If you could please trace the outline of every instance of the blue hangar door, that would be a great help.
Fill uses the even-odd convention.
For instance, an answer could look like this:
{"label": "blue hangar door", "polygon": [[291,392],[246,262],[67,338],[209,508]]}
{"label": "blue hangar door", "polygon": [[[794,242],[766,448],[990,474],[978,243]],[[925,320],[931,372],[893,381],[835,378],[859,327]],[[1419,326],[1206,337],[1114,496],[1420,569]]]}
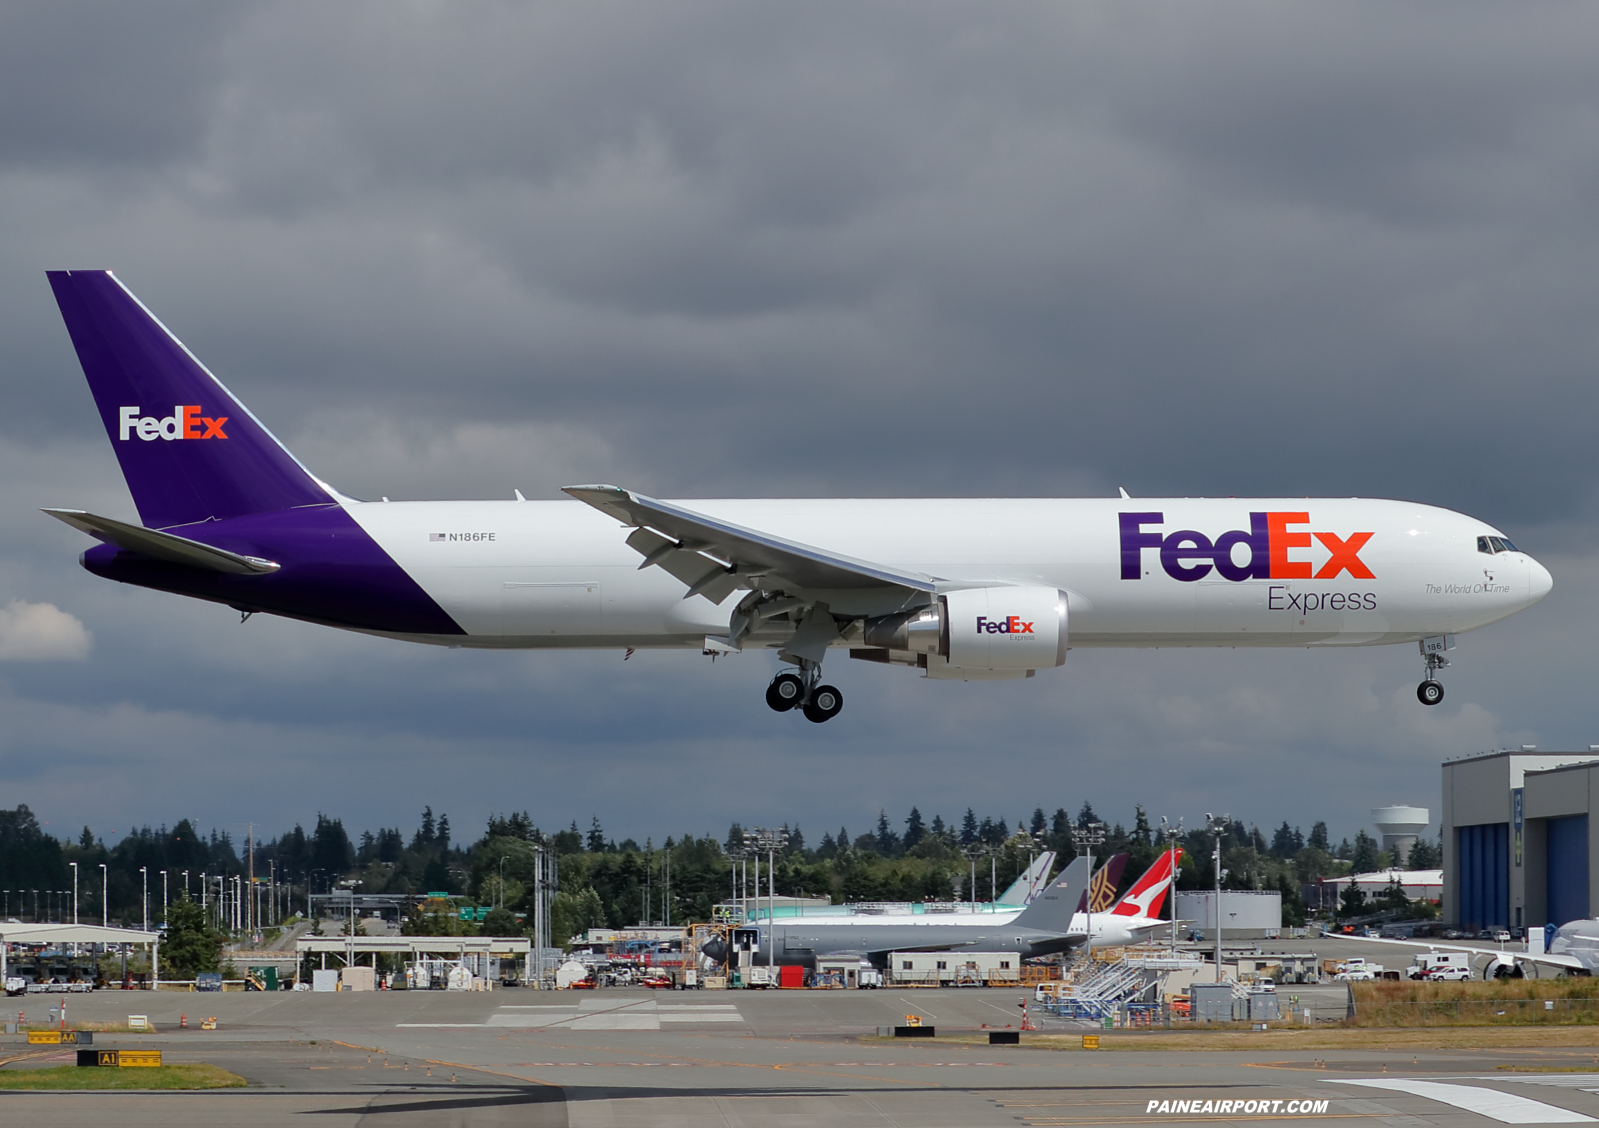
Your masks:
{"label": "blue hangar door", "polygon": [[1547,820],[1547,891],[1548,921],[1557,925],[1589,917],[1589,862],[1588,815],[1576,815]]}
{"label": "blue hangar door", "polygon": [[1458,861],[1460,901],[1459,921],[1463,929],[1477,930],[1494,927],[1508,927],[1508,897],[1509,823],[1494,823],[1458,827],[1456,857]]}

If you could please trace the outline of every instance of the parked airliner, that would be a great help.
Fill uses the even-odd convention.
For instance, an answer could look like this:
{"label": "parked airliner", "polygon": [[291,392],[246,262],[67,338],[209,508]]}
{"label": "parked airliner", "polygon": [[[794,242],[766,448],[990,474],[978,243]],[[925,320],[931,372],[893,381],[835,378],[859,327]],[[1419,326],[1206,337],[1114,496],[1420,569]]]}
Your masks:
{"label": "parked airliner", "polygon": [[1432,706],[1444,696],[1437,675],[1457,634],[1494,623],[1537,602],[1551,590],[1551,575],[1494,527],[1458,512],[1411,502],[1346,498],[987,499],[765,499],[662,501],[616,485],[568,485],[562,501],[361,502],[312,475],[109,271],[51,271],[48,277],[140,517],[139,524],[66,508],[44,511],[104,542],[82,554],[84,568],[106,578],[264,613],[413,642],[475,648],[687,648],[714,654],[773,648],[787,665],[765,691],[769,706],[823,723],[841,710],[844,695],[820,677],[828,653],[922,670],[927,679],[1020,679],[1063,664],[1069,647],[1311,647],[1419,643],[1425,673],[1417,697]]}

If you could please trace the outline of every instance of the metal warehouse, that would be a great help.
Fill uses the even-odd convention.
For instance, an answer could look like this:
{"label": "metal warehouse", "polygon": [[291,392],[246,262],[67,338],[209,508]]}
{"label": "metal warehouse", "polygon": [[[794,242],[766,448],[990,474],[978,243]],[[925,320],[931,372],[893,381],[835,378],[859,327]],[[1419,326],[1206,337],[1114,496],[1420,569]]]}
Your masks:
{"label": "metal warehouse", "polygon": [[1443,919],[1465,929],[1534,928],[1588,918],[1599,903],[1599,865],[1595,862],[1589,815],[1599,797],[1599,748],[1598,744],[1583,752],[1541,752],[1530,746],[1447,762],[1443,766]]}

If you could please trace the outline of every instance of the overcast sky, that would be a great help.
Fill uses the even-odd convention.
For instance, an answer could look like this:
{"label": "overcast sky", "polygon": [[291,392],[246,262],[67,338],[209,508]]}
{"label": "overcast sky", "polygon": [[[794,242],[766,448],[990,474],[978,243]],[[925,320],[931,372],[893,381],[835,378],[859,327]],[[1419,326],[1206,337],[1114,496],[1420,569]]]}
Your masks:
{"label": "overcast sky", "polygon": [[[1328,821],[1336,841],[1388,802],[1438,807],[1439,761],[1508,745],[1582,749],[1599,738],[1592,693],[1599,469],[1592,455],[1599,215],[1599,10],[1580,4],[904,4],[76,3],[10,0],[0,23],[0,804],[29,803],[57,834],[178,821],[275,833],[326,809],[356,828],[414,824],[424,803],[474,838],[488,812],[525,808],[545,827],[597,815],[613,834],[723,833],[731,819],[863,832],[879,811],[1007,816],[1089,800],[1110,819],[1227,811],[1251,823]],[[1026,683],[958,684],[833,658],[847,710],[824,727],[765,709],[770,655],[472,653],[406,646],[109,584],[76,566],[87,539],[36,512],[47,504],[134,513],[42,272],[102,266],[116,272],[318,475],[361,498],[550,497],[569,482],[616,481],[658,496],[1218,495],[1376,495],[1444,504],[1497,524],[1553,571],[1555,592],[1530,612],[1461,639],[1441,707],[1416,704],[1420,662],[1412,646],[1323,652],[1083,651]]]}

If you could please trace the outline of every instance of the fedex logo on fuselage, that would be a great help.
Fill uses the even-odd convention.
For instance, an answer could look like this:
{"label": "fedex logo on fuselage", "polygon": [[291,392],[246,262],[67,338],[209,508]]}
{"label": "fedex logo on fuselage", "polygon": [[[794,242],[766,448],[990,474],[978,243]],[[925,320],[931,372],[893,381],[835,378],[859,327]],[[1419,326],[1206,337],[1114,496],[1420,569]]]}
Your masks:
{"label": "fedex logo on fuselage", "polygon": [[982,615],[976,617],[976,633],[1023,634],[1034,633],[1034,622],[1023,622],[1018,616],[1009,616],[1002,619],[994,620]]}
{"label": "fedex logo on fuselage", "polygon": [[[1227,580],[1270,579],[1333,579],[1346,571],[1354,579],[1375,579],[1374,574],[1358,556],[1374,533],[1357,531],[1344,538],[1334,533],[1295,529],[1310,524],[1309,512],[1250,512],[1250,529],[1228,531],[1213,540],[1202,532],[1184,529],[1167,534],[1145,526],[1160,526],[1164,520],[1162,512],[1119,513],[1122,580],[1138,580],[1143,574],[1143,550],[1158,550],[1161,567],[1171,578],[1185,582],[1199,581],[1213,571]],[[1296,550],[1311,548],[1313,538],[1332,554],[1318,570],[1307,560],[1290,556]],[[1238,563],[1233,551],[1241,544],[1250,551],[1246,562]]]}
{"label": "fedex logo on fuselage", "polygon": [[171,416],[160,418],[140,415],[141,408],[137,406],[123,406],[119,408],[119,441],[127,441],[134,435],[145,442],[159,438],[166,441],[196,439],[228,439],[223,427],[228,421],[228,417],[211,418],[201,415],[202,408],[198,405],[176,405]]}

